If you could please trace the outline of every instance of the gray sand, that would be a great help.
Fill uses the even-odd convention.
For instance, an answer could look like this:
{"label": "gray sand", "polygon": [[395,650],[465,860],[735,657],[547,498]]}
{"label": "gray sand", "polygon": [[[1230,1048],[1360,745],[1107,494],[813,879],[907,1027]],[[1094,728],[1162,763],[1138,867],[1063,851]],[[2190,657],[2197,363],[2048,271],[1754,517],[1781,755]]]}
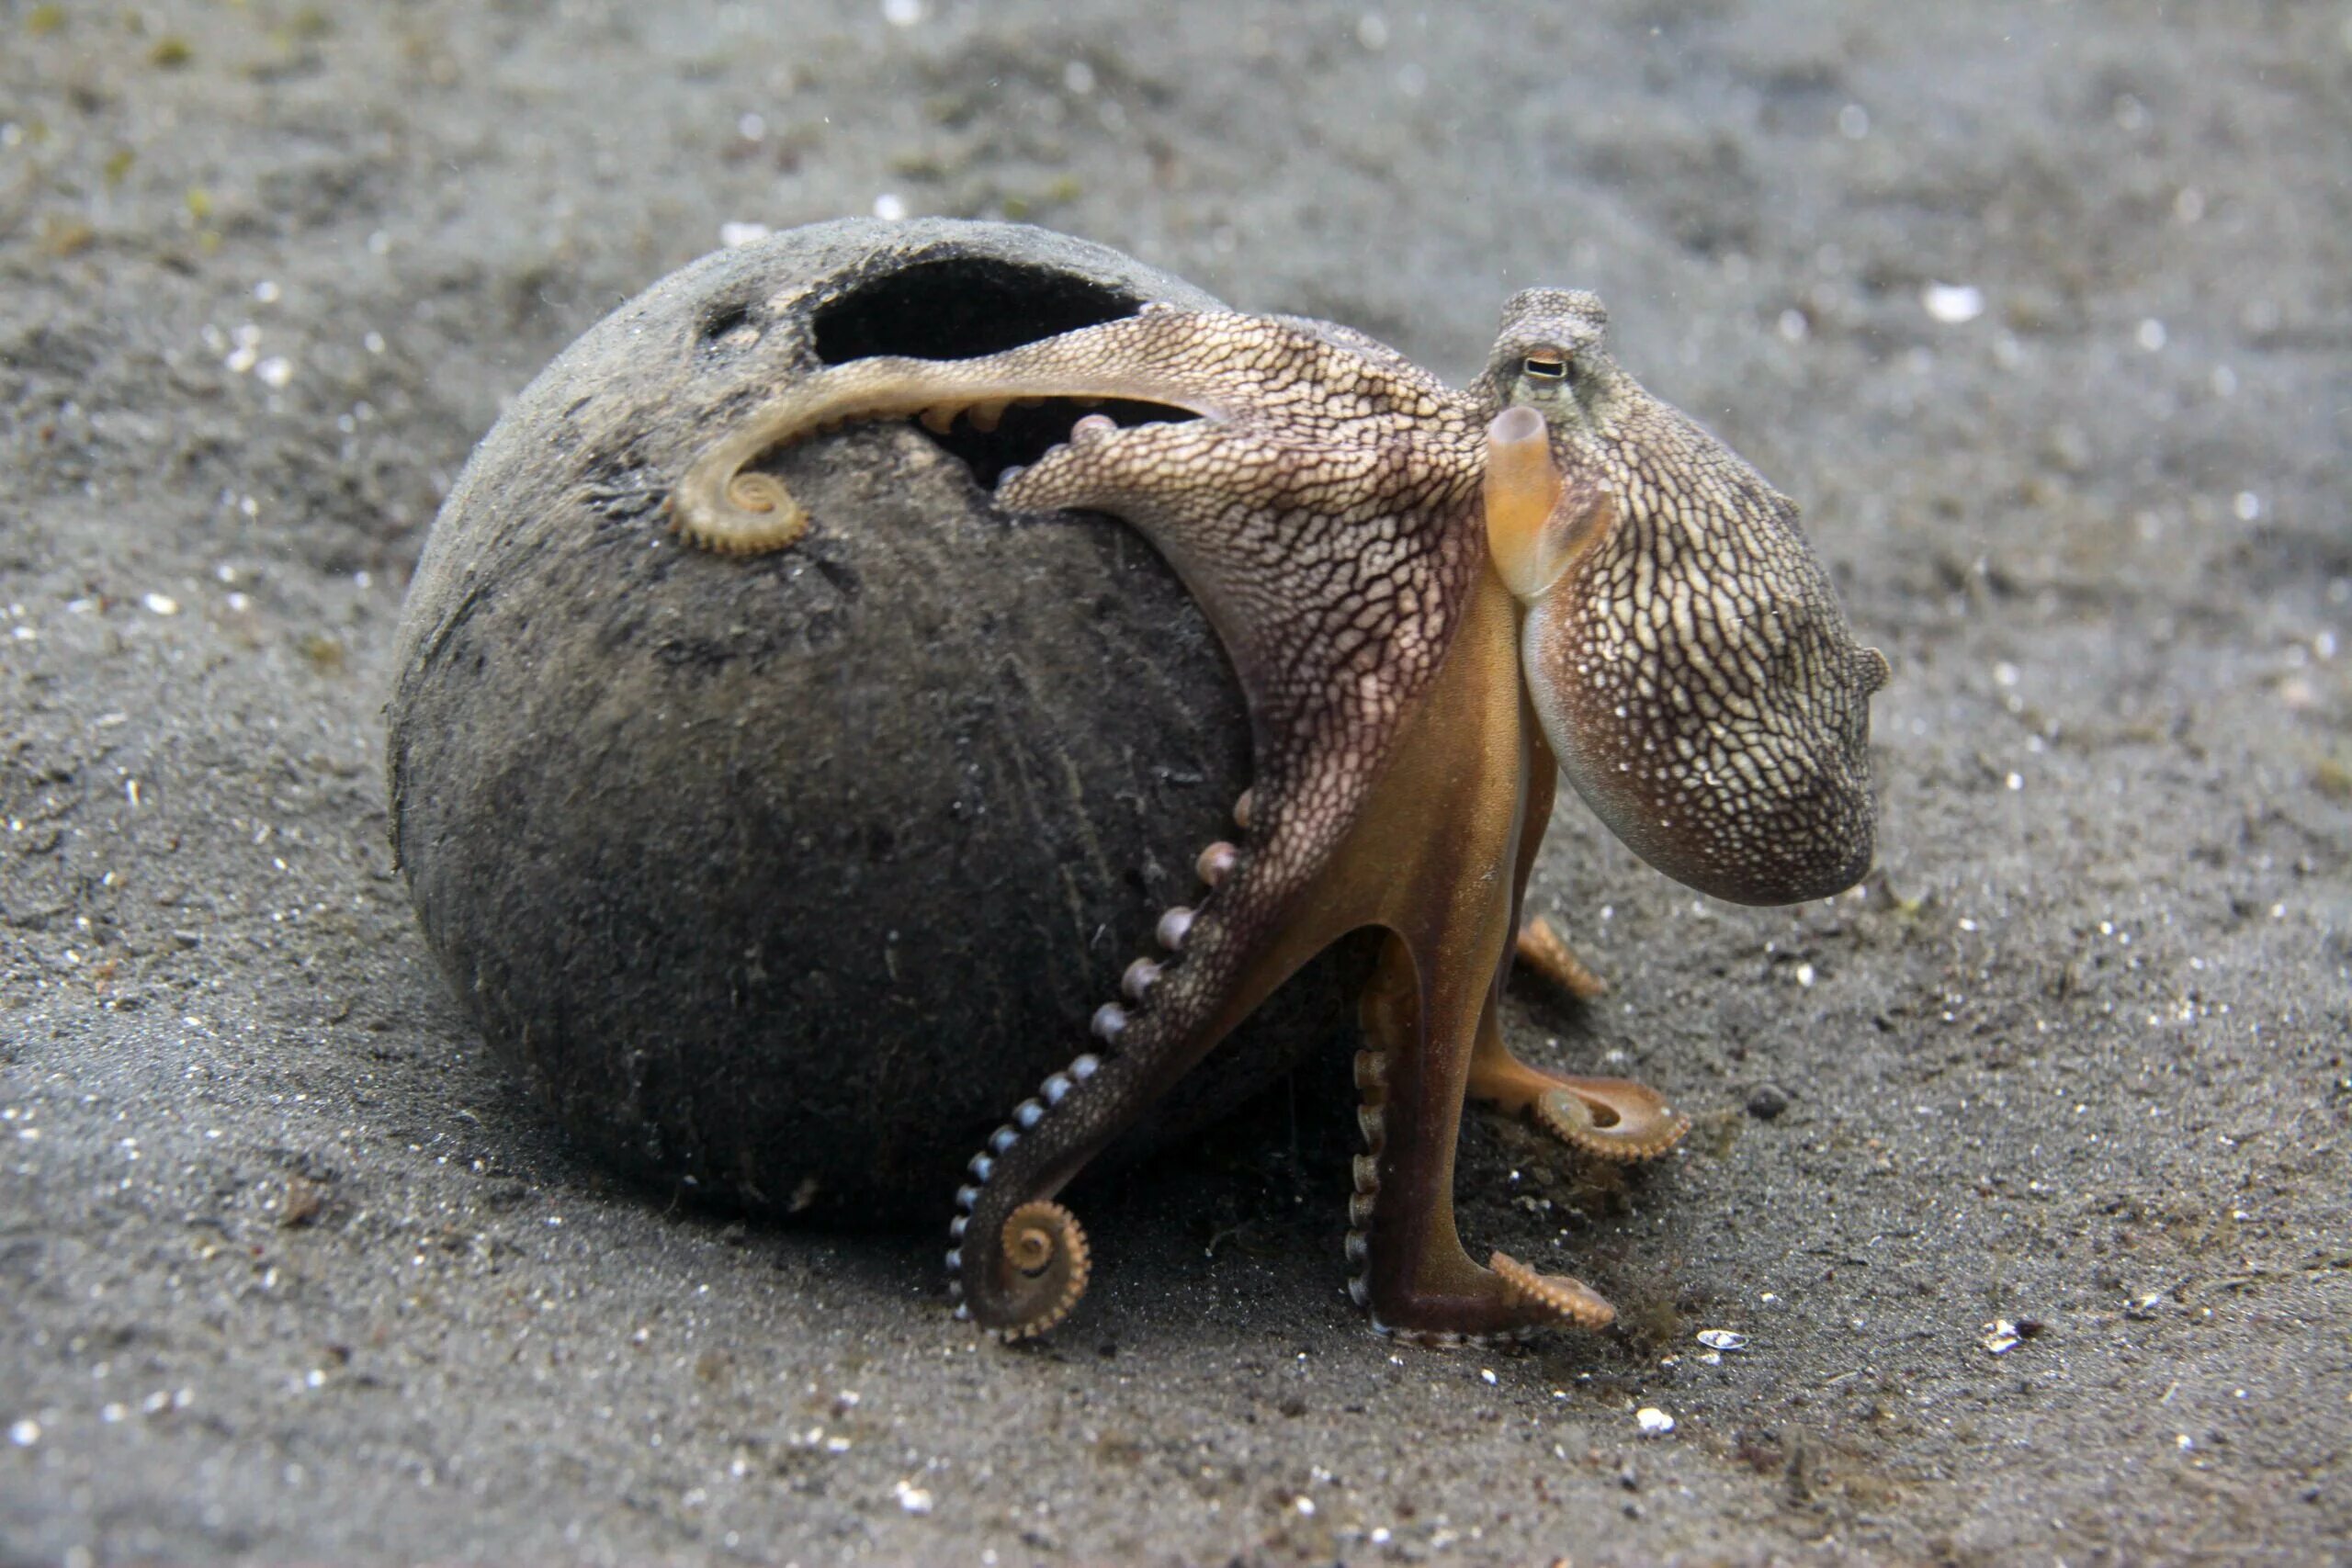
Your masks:
{"label": "gray sand", "polygon": [[[2341,6],[1497,6],[1476,28],[1408,10],[1033,5],[800,7],[434,3],[369,8],[188,4],[0,10],[0,1561],[339,1561],[2126,1562],[2352,1561],[2352,529],[2342,461],[2352,423],[2352,25]],[[1455,377],[1480,363],[1501,297],[1536,281],[1596,288],[1614,307],[1623,363],[1726,436],[1801,502],[1858,627],[1897,669],[1877,705],[1883,872],[1834,904],[1759,912],[1694,901],[1563,805],[1535,893],[1615,989],[1582,1013],[1521,998],[1509,1027],[1542,1060],[1646,1075],[1702,1114],[1686,1153],[1615,1190],[1514,1127],[1472,1118],[1463,1182],[1465,1234],[1585,1276],[1625,1308],[1626,1332],[1445,1355],[1375,1339],[1341,1294],[1340,1174],[1310,1159],[1320,1110],[1283,1105],[1088,1200],[1098,1284],[1048,1346],[1007,1351],[947,1321],[935,1239],[750,1228],[600,1175],[480,1052],[424,952],[383,843],[379,715],[401,592],[441,491],[505,398],[577,332],[742,220],[782,226],[894,202],[910,213],[1023,217],[1127,249],[1238,304],[1347,320]],[[1747,1337],[1710,1361],[1695,1331]]]}

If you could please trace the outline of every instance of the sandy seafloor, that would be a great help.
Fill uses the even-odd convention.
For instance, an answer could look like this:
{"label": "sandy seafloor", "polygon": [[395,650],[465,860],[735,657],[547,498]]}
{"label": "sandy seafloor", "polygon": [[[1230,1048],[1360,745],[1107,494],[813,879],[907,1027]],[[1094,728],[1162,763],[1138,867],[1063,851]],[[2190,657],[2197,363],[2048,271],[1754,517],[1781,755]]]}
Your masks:
{"label": "sandy seafloor", "polygon": [[[0,10],[0,1561],[695,1562],[2339,1562],[2352,1560],[2352,8],[2340,4],[1329,6],[552,3],[24,5]],[[1858,897],[1765,912],[1693,901],[1564,804],[1535,892],[1616,989],[1580,1015],[1520,1001],[1509,1027],[1544,1061],[1623,1064],[1701,1112],[1687,1151],[1620,1194],[1597,1191],[1520,1130],[1472,1117],[1462,1186],[1467,1234],[1586,1276],[1624,1305],[1631,1332],[1441,1354],[1378,1340],[1342,1297],[1338,1173],[1284,1169],[1283,1111],[1090,1200],[1098,1283],[1046,1348],[1009,1352],[947,1321],[935,1240],[749,1227],[610,1180],[578,1157],[469,1035],[419,940],[384,843],[379,716],[401,589],[441,492],[504,400],[577,332],[741,221],[782,225],[877,209],[1029,219],[1125,248],[1241,304],[1346,320],[1456,378],[1481,363],[1501,297],[1537,281],[1600,290],[1628,367],[1721,431],[1801,502],[1860,631],[1898,671],[1876,706],[1883,868]],[[1747,1337],[1709,1364],[1696,1329]],[[1988,1320],[2030,1331],[1996,1356]]]}

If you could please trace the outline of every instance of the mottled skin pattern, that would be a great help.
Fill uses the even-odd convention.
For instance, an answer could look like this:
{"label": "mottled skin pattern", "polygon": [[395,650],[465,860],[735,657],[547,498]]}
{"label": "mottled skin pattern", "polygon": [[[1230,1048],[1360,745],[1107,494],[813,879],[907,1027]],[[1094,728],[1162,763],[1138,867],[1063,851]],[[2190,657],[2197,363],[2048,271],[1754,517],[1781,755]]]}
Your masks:
{"label": "mottled skin pattern", "polygon": [[1256,778],[1236,809],[1238,839],[1203,851],[1198,906],[1165,911],[1154,933],[1169,957],[1137,960],[1091,1023],[1095,1045],[1049,1078],[974,1158],[951,1233],[959,1311],[1014,1338],[1058,1323],[1086,1287],[1087,1246],[1057,1191],[1302,963],[1351,930],[1385,930],[1382,957],[1362,999],[1363,1132],[1348,1238],[1351,1291],[1381,1327],[1439,1342],[1611,1321],[1614,1310],[1586,1286],[1496,1254],[1481,1268],[1462,1248],[1451,1207],[1456,1128],[1465,1097],[1524,1112],[1576,1147],[1617,1160],[1655,1156],[1680,1138],[1688,1121],[1639,1084],[1555,1076],[1517,1062],[1503,1046],[1496,1010],[1527,874],[1549,816],[1557,763],[1620,837],[1668,874],[1719,896],[1758,903],[1823,897],[1860,876],[1871,855],[1866,699],[1886,676],[1883,658],[1855,647],[1788,502],[1711,436],[1644,391],[1607,356],[1602,310],[1591,295],[1533,289],[1512,299],[1486,375],[1456,392],[1360,333],[1314,321],[1155,310],[975,361],[857,360],[801,379],[713,444],[678,482],[671,511],[686,537],[721,552],[786,548],[812,525],[776,479],[746,467],[780,446],[847,421],[919,415],[937,428],[961,414],[985,429],[1016,399],[1137,399],[1198,416],[1123,427],[1091,414],[1031,468],[1004,475],[997,497],[1010,510],[1095,509],[1120,515],[1152,540],[1195,593],[1233,659],[1251,716]]}
{"label": "mottled skin pattern", "polygon": [[[1866,755],[1867,700],[1888,675],[1883,655],[1853,646],[1831,591],[1801,536],[1794,504],[1702,428],[1643,389],[1605,354],[1605,315],[1591,296],[1552,293],[1514,303],[1487,384],[1544,417],[1554,463],[1611,502],[1615,536],[1574,557],[1544,596],[1557,613],[1529,616],[1522,649],[1527,679],[1564,768],[1604,822],[1642,856],[1684,883],[1733,901],[1771,904],[1826,895],[1856,882],[1871,863],[1872,806]],[[1547,344],[1562,353],[1564,375],[1529,378],[1510,396],[1510,368]]]}

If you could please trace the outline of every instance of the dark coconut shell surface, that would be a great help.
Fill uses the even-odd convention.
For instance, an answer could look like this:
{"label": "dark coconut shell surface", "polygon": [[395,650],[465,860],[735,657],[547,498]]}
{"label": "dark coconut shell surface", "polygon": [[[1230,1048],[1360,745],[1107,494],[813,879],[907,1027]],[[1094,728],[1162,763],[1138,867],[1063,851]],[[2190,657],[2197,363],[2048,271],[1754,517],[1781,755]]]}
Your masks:
{"label": "dark coconut shell surface", "polygon": [[[1201,291],[1107,249],[1021,225],[840,220],[707,256],[664,279],[587,332],[523,392],[478,448],[435,524],[406,600],[388,718],[392,842],[431,947],[481,1033],[583,1145],[634,1174],[748,1209],[853,1222],[937,1219],[969,1158],[1012,1106],[1087,1045],[1086,1024],[1166,907],[1195,897],[1192,864],[1250,780],[1247,716],[1220,649],[1180,582],[1141,537],[1108,517],[1012,518],[992,508],[986,486],[1066,434],[1075,407],[1012,411],[996,433],[933,436],[910,421],[857,427],[770,457],[815,519],[793,549],[745,560],[702,554],[675,538],[662,511],[671,481],[724,423],[795,375],[866,355],[967,357],[1132,312],[1148,300],[1214,307]],[[1304,973],[1114,1151],[1107,1168],[1230,1109],[1349,1022],[1339,959]]]}

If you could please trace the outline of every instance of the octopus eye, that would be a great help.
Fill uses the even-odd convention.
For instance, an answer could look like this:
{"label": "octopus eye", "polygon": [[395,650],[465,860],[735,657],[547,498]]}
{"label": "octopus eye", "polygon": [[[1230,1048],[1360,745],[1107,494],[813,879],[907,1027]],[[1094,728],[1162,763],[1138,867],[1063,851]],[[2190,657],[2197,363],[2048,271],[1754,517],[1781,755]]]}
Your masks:
{"label": "octopus eye", "polygon": [[1549,380],[1564,380],[1568,375],[1568,363],[1566,356],[1555,352],[1539,352],[1523,357],[1521,367],[1522,374],[1531,378]]}

